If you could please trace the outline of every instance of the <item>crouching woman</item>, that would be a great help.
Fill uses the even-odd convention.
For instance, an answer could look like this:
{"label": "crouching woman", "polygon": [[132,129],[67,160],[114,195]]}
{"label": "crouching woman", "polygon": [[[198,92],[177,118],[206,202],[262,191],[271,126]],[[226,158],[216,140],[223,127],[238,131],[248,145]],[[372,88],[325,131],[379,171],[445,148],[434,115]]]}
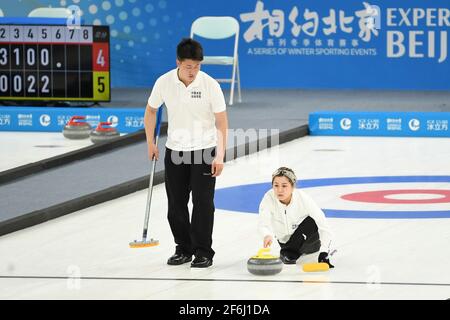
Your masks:
{"label": "crouching woman", "polygon": [[334,267],[329,260],[328,254],[330,247],[332,235],[325,216],[323,212],[310,196],[303,191],[296,188],[296,176],[291,168],[281,167],[274,172],[272,176],[272,189],[265,194],[259,206],[259,221],[258,228],[260,233],[263,237],[263,245],[265,248],[270,247],[276,238],[280,246],[280,259],[286,264],[295,264],[297,260],[301,255],[319,252],[318,262],[324,262],[329,264],[330,268]]}

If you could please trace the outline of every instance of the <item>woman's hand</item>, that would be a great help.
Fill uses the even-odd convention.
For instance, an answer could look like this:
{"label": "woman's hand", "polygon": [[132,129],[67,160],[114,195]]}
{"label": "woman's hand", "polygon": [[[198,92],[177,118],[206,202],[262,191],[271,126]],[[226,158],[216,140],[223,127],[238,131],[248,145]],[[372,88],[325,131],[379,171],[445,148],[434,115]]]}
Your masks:
{"label": "woman's hand", "polygon": [[273,240],[272,236],[268,235],[264,237],[263,243],[263,247],[265,248],[270,247],[273,241]]}

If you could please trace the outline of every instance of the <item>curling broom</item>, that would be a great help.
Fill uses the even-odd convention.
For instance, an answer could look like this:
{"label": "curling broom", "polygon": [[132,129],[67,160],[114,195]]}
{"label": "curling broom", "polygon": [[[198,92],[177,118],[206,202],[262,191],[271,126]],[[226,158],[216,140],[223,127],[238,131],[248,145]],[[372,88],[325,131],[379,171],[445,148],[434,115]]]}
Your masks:
{"label": "curling broom", "polygon": [[[152,164],[148,190],[146,208],[144,224],[142,240],[141,241],[135,240],[129,243],[130,248],[143,248],[155,246],[159,245],[159,241],[152,238],[147,239],[151,202],[152,197],[153,183],[156,164],[156,158],[152,158]],[[162,115],[162,107],[160,107],[157,113],[156,125],[155,132],[155,142],[157,148],[158,146],[158,140],[160,132],[161,121]]]}
{"label": "curling broom", "polygon": [[[324,262],[319,262],[321,263],[306,263],[302,265],[302,270],[305,272],[319,272],[328,271],[330,268],[329,264]],[[331,257],[335,252],[336,254],[337,250],[333,250],[328,256]]]}

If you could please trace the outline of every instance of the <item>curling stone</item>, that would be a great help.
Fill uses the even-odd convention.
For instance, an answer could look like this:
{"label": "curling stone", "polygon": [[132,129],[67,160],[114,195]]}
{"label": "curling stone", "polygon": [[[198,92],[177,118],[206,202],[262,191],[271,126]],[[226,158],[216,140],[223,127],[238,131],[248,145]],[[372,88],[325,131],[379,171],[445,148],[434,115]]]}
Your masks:
{"label": "curling stone", "polygon": [[109,126],[113,125],[112,124],[111,122],[100,122],[95,130],[91,132],[90,137],[91,141],[94,143],[100,143],[108,141],[113,139],[119,136],[119,132],[114,128]]}
{"label": "curling stone", "polygon": [[247,263],[247,268],[250,273],[257,275],[274,275],[280,273],[283,267],[283,264],[279,257],[274,256],[269,254],[270,248],[264,248],[259,250],[257,254],[249,259]]}
{"label": "curling stone", "polygon": [[89,138],[92,128],[90,124],[84,121],[87,118],[84,116],[73,116],[69,121],[64,127],[62,132],[64,136],[65,137],[69,139],[84,139]]}

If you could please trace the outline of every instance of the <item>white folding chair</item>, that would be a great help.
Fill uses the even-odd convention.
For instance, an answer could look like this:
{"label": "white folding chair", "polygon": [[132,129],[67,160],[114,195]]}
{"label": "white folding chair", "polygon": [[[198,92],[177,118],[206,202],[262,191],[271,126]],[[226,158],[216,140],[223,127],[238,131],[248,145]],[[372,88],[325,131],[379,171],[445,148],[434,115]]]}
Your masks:
{"label": "white folding chair", "polygon": [[40,7],[42,8],[37,8],[31,11],[28,15],[28,17],[59,18],[67,18],[71,16],[72,14],[71,10],[70,10],[66,8],[58,8]]}
{"label": "white folding chair", "polygon": [[231,83],[229,106],[233,104],[235,82],[237,84],[238,90],[238,102],[242,101],[241,96],[240,75],[239,71],[238,54],[239,28],[239,23],[235,18],[228,16],[204,16],[196,19],[192,24],[190,37],[192,38],[196,35],[206,39],[219,40],[235,36],[233,56],[204,56],[203,65],[221,65],[232,66],[232,74],[231,78],[223,79],[215,79],[219,82]]}

